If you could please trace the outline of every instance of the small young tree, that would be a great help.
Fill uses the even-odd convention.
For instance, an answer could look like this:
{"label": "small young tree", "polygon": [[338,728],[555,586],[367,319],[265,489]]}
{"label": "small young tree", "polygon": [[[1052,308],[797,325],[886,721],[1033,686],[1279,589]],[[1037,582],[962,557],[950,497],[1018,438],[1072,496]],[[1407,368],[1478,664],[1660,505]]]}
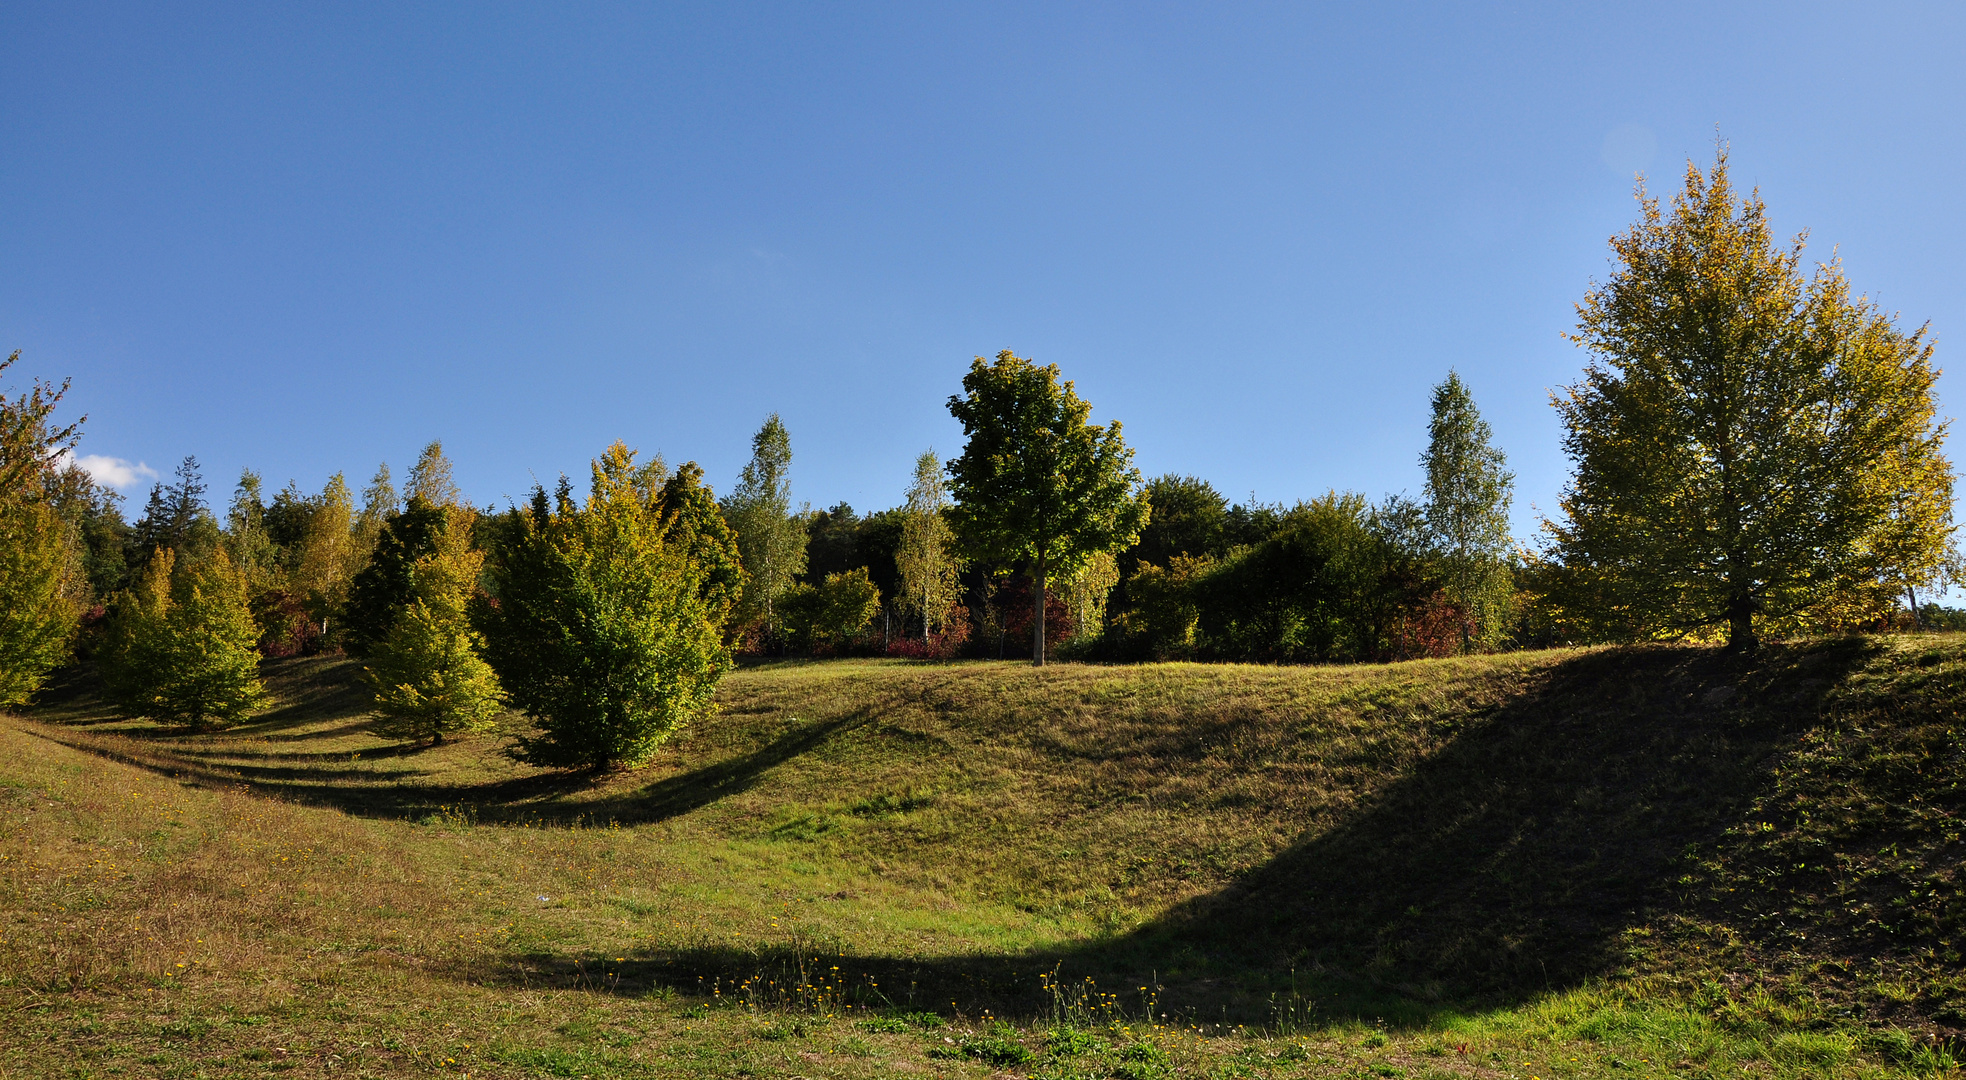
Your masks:
{"label": "small young tree", "polygon": [[962,455],[949,465],[956,502],[950,514],[955,531],[976,556],[1001,563],[1029,562],[1033,581],[1033,659],[1038,666],[1045,662],[1045,588],[1051,575],[1072,576],[1095,552],[1120,550],[1136,540],[1148,517],[1149,505],[1136,491],[1141,479],[1116,421],[1104,428],[1086,423],[1091,406],[1076,396],[1072,382],[1060,384],[1057,366],[1038,367],[1005,349],[992,365],[979,356],[963,381],[965,394],[949,398],[948,409],[963,425],[968,440]]}
{"label": "small young tree", "polygon": [[488,575],[494,601],[478,608],[489,658],[513,700],[537,725],[537,734],[522,741],[517,754],[534,764],[598,769],[643,762],[674,730],[709,710],[715,687],[731,664],[722,625],[743,581],[728,579],[738,560],[720,521],[709,526],[715,504],[694,480],[701,473],[692,462],[664,485],[661,503],[651,502],[639,488],[634,452],[616,442],[593,464],[590,494],[584,505],[576,505],[565,482],[552,504],[543,489],[536,489],[530,507],[508,531]]}
{"label": "small young tree", "polygon": [[441,742],[446,734],[487,730],[503,710],[503,691],[492,669],[482,657],[483,639],[470,625],[467,608],[482,569],[484,555],[460,544],[461,536],[447,535],[446,549],[419,559],[413,567],[414,599],[395,619],[365,668],[375,696],[374,710],[380,718],[372,728],[381,736]]}
{"label": "small young tree", "polygon": [[932,450],[918,456],[913,479],[906,495],[900,542],[894,558],[901,586],[902,606],[921,620],[923,646],[926,650],[936,627],[943,623],[958,601],[962,563],[956,552],[955,537],[947,522],[949,503],[941,465]]}
{"label": "small young tree", "polygon": [[1424,514],[1440,558],[1448,598],[1463,614],[1462,651],[1493,647],[1508,624],[1514,589],[1507,561],[1510,544],[1509,514],[1514,476],[1506,470],[1504,453],[1492,443],[1492,428],[1479,414],[1471,394],[1456,372],[1451,372],[1433,391],[1428,447],[1420,460],[1426,474]]}
{"label": "small young tree", "polygon": [[788,433],[776,412],[769,417],[753,437],[753,456],[742,471],[737,484],[723,502],[724,515],[735,534],[748,585],[738,616],[741,624],[759,623],[768,636],[778,630],[775,600],[795,583],[806,567],[806,524],[802,516],[792,513],[788,475],[791,456]]}
{"label": "small young tree", "polygon": [[125,713],[201,729],[237,724],[264,703],[265,694],[257,674],[259,632],[248,609],[244,581],[222,547],[217,547],[198,566],[175,570],[175,554],[166,549],[152,557],[135,595],[126,599],[115,613],[105,674],[106,687]]}

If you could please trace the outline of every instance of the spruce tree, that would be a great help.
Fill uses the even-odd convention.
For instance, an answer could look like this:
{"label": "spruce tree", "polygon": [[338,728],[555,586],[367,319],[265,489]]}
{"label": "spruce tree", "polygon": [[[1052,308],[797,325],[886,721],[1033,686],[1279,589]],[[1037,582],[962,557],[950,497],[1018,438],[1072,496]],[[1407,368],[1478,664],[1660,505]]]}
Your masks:
{"label": "spruce tree", "polygon": [[1423,511],[1439,557],[1448,598],[1462,614],[1462,649],[1491,648],[1506,627],[1512,600],[1512,583],[1507,560],[1510,544],[1509,514],[1514,476],[1506,470],[1504,453],[1492,444],[1492,427],[1481,418],[1469,390],[1451,369],[1446,379],[1433,390],[1428,447],[1420,460],[1426,475]]}
{"label": "spruce tree", "polygon": [[484,554],[464,548],[453,535],[446,549],[419,559],[413,567],[414,599],[396,617],[365,669],[374,693],[374,710],[379,717],[372,729],[385,736],[441,742],[446,734],[486,730],[503,710],[503,692],[494,672],[482,656],[484,640],[470,625],[467,608],[479,577]]}
{"label": "spruce tree", "polygon": [[412,496],[403,511],[388,518],[381,530],[367,566],[353,576],[344,610],[343,639],[350,652],[364,657],[388,636],[399,614],[416,599],[415,568],[419,561],[440,551],[451,526],[451,517],[444,508],[427,503],[421,496]]}

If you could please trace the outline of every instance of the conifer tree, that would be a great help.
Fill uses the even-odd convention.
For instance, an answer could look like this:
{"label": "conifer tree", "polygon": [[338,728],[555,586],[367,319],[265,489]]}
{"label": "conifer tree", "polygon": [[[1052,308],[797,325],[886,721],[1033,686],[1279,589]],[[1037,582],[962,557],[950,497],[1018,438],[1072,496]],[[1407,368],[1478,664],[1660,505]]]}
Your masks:
{"label": "conifer tree", "polygon": [[461,543],[461,535],[446,535],[444,549],[421,558],[414,565],[414,599],[396,618],[365,668],[375,696],[374,709],[380,718],[373,729],[384,736],[441,742],[446,734],[486,730],[503,710],[503,692],[495,674],[481,655],[485,643],[470,624],[467,607],[478,581],[484,556]]}
{"label": "conifer tree", "polygon": [[917,458],[912,482],[906,494],[900,542],[894,557],[901,585],[903,608],[921,619],[923,644],[927,647],[935,626],[941,624],[958,599],[962,563],[956,552],[956,539],[946,520],[950,502],[940,463],[933,451],[926,451]]}
{"label": "conifer tree", "polygon": [[1091,406],[1078,397],[1071,382],[1060,383],[1057,365],[1039,367],[1005,349],[992,365],[978,356],[963,381],[965,395],[951,396],[947,407],[963,426],[968,440],[962,455],[949,465],[955,504],[951,511],[952,526],[975,555],[992,561],[1028,563],[1033,577],[1033,661],[1040,666],[1045,662],[1045,606],[1048,580],[1053,573],[1069,580],[1097,551],[1118,551],[1137,540],[1150,508],[1137,491],[1140,481],[1117,421],[1103,428],[1087,423]]}
{"label": "conifer tree", "polygon": [[169,549],[177,555],[176,563],[181,568],[199,564],[221,539],[220,530],[205,500],[207,490],[197,458],[187,455],[174,472],[173,483],[154,485],[143,517],[132,531],[130,564],[140,566],[159,549]]}
{"label": "conifer tree", "polygon": [[419,562],[444,550],[453,519],[444,509],[413,495],[403,511],[386,519],[368,565],[353,577],[344,609],[344,639],[350,652],[363,657],[387,638],[401,612],[416,599],[415,568]]}
{"label": "conifer tree", "polygon": [[1906,588],[1938,581],[1952,561],[1952,471],[1941,450],[1946,424],[1936,421],[1931,345],[1923,328],[1907,333],[1868,299],[1854,296],[1834,259],[1806,279],[1801,270],[1803,237],[1778,247],[1758,193],[1736,201],[1723,145],[1707,174],[1691,161],[1668,214],[1640,188],[1640,220],[1612,242],[1616,271],[1580,303],[1577,342],[1592,354],[1583,379],[1556,399],[1575,473],[1561,501],[1564,520],[1550,526],[1572,610],[1638,636],[1724,633],[1733,649],[1753,650],[1762,630],[1850,620],[1887,611]]}
{"label": "conifer tree", "polygon": [[1452,371],[1433,391],[1429,444],[1420,461],[1426,473],[1424,514],[1440,558],[1448,598],[1462,614],[1462,650],[1492,647],[1507,624],[1513,589],[1507,561],[1510,543],[1509,516],[1513,483],[1501,450],[1492,444],[1492,427],[1480,416],[1470,392],[1457,373]]}
{"label": "conifer tree", "polygon": [[538,733],[521,741],[519,756],[535,764],[598,769],[643,762],[676,729],[709,710],[716,685],[732,665],[721,625],[743,586],[737,553],[693,462],[665,482],[660,503],[648,499],[631,450],[617,442],[593,463],[589,497],[578,505],[564,479],[554,500],[536,488],[528,511],[513,511],[518,518],[487,574],[493,601],[478,607],[489,658],[515,704],[534,721]]}
{"label": "conifer tree", "polygon": [[775,412],[764,423],[753,438],[753,453],[731,493],[722,503],[724,515],[734,533],[748,583],[738,616],[740,624],[759,623],[768,636],[779,629],[773,605],[780,594],[793,585],[805,570],[807,533],[804,517],[792,513],[789,483],[790,448],[788,432]]}
{"label": "conifer tree", "polygon": [[127,714],[203,729],[237,724],[265,702],[265,694],[257,674],[259,632],[248,609],[244,581],[221,546],[196,566],[174,572],[175,554],[165,548],[151,559],[136,594],[120,605],[112,632],[105,684]]}

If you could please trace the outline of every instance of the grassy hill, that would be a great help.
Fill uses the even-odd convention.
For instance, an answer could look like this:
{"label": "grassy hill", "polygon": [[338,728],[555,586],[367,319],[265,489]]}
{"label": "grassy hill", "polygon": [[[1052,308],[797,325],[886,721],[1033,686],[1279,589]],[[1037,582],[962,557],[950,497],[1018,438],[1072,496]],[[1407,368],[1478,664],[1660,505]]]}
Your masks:
{"label": "grassy hill", "polygon": [[1966,641],[1919,635],[1774,646],[1750,663],[1694,648],[1564,651],[1366,667],[927,665],[852,661],[754,666],[725,683],[722,714],[685,732],[649,768],[597,778],[531,770],[497,754],[497,739],[413,747],[368,735],[351,664],[323,657],[268,665],[278,707],[246,727],[193,736],[114,718],[77,674],[28,717],[0,721],[0,1010],[0,1070],[27,1075],[423,1075],[525,1076],[1018,1074],[1053,1077],[1286,1076],[1856,1075],[1945,1069],[1966,1021],[1960,943]]}

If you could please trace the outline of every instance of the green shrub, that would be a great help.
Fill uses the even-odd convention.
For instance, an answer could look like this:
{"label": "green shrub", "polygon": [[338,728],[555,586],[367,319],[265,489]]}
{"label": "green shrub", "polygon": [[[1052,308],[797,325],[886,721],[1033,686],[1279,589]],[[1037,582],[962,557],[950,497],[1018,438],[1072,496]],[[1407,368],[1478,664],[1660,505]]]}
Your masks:
{"label": "green shrub", "polygon": [[202,729],[234,725],[263,705],[266,696],[257,674],[259,632],[247,604],[243,580],[221,547],[197,566],[179,571],[173,551],[159,550],[134,593],[120,595],[113,613],[103,658],[104,683],[109,696],[125,714]]}

